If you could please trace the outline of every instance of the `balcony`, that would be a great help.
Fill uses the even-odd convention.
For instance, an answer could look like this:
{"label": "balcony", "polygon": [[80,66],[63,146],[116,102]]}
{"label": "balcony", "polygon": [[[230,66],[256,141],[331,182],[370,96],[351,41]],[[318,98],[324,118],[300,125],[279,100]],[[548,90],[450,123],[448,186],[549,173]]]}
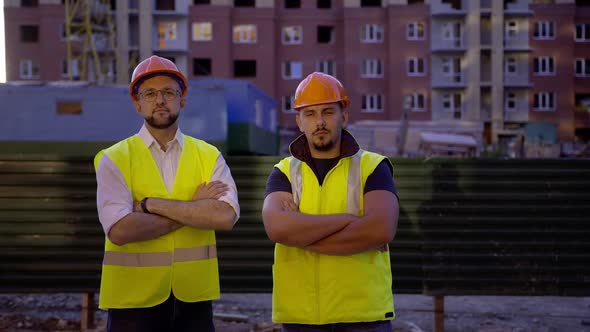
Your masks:
{"label": "balcony", "polygon": [[454,17],[459,16],[465,16],[467,12],[465,9],[465,0],[460,0],[460,6],[453,6],[453,4],[446,2],[442,2],[442,0],[433,0],[430,2],[431,14],[433,16],[449,16]]}
{"label": "balcony", "polygon": [[456,107],[458,108],[450,109],[446,109],[442,108],[436,109],[433,110],[432,119],[435,121],[456,121],[461,120],[462,116],[462,107]]}
{"label": "balcony", "polygon": [[430,41],[431,45],[431,50],[435,52],[448,51],[454,52],[461,51],[465,51],[465,42],[464,37],[465,23],[463,19],[442,19],[438,20],[432,20]]}
{"label": "balcony", "polygon": [[528,75],[510,75],[506,73],[504,73],[504,81],[503,83],[504,87],[509,88],[528,88],[532,87],[532,83],[528,80]]}
{"label": "balcony", "polygon": [[[139,14],[139,1],[141,0],[129,0],[127,8],[125,8],[121,9],[122,10],[127,12],[128,14],[136,16]],[[116,0],[112,0],[109,12],[112,16],[116,16],[117,13],[120,9],[119,10],[116,6]]]}
{"label": "balcony", "polygon": [[504,14],[507,16],[531,16],[533,15],[533,11],[529,9],[528,1],[526,0],[513,0],[510,2],[505,2],[504,7]]}
{"label": "balcony", "polygon": [[463,42],[463,38],[451,39],[447,40],[441,39],[436,39],[432,38],[431,48],[433,52],[462,52],[466,51],[466,47],[465,47]]}
{"label": "balcony", "polygon": [[450,75],[446,75],[440,74],[432,76],[432,83],[431,81],[432,88],[463,88],[466,86],[465,81],[465,77],[464,73],[460,72],[455,72]]}
{"label": "balcony", "polygon": [[153,6],[153,15],[172,17],[183,17],[188,16],[188,2],[183,1],[167,0],[151,0],[154,1]]}
{"label": "balcony", "polygon": [[153,51],[156,52],[162,53],[163,52],[167,52],[174,53],[185,54],[190,51],[189,50],[187,46],[181,47],[183,46],[175,46],[168,44],[164,41],[159,41],[161,42],[156,42],[156,43],[153,48]]}
{"label": "balcony", "polygon": [[169,20],[163,19],[154,22],[153,34],[153,50],[156,51],[181,52],[188,52],[188,29],[186,20]]}
{"label": "balcony", "polygon": [[529,114],[528,109],[524,109],[519,109],[514,110],[506,109],[504,111],[504,122],[528,122],[529,120]]}
{"label": "balcony", "polygon": [[188,16],[188,13],[185,13],[177,11],[169,11],[155,10],[151,13],[155,16],[166,17],[171,17],[169,18],[176,17],[184,17]]}
{"label": "balcony", "polygon": [[504,43],[504,51],[507,52],[532,52],[532,49],[529,44],[527,36],[523,34],[522,38],[507,39],[505,36]]}

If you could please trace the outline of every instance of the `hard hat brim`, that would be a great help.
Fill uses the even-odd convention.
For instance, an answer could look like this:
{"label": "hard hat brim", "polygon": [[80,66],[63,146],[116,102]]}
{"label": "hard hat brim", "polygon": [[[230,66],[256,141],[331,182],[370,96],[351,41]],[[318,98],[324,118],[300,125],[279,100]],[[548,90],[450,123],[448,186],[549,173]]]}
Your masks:
{"label": "hard hat brim", "polygon": [[132,98],[137,100],[135,88],[137,84],[145,80],[157,75],[162,74],[168,74],[172,76],[176,76],[183,83],[182,92],[182,97],[186,96],[186,92],[188,87],[188,81],[184,75],[178,71],[166,69],[159,69],[161,70],[156,70],[139,75],[133,80],[129,86],[129,93]]}
{"label": "hard hat brim", "polygon": [[302,109],[309,106],[314,106],[318,105],[336,103],[340,103],[343,110],[349,106],[350,102],[348,98],[346,98],[341,100],[327,101],[323,101],[313,102],[301,104],[296,107],[293,108],[294,110],[299,112]]}

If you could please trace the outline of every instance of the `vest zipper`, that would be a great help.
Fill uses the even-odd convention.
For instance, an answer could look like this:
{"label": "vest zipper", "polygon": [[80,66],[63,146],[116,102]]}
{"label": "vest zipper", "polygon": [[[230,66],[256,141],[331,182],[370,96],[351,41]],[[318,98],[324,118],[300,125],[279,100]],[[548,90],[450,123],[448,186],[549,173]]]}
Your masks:
{"label": "vest zipper", "polygon": [[317,272],[316,275],[316,288],[317,308],[317,319],[316,321],[318,325],[321,321],[320,320],[321,316],[320,315],[321,311],[320,306],[320,278],[320,261],[319,263],[320,258],[319,254],[317,252],[315,256]]}
{"label": "vest zipper", "polygon": [[172,239],[171,238],[172,244],[172,263],[170,269],[171,269],[170,276],[170,292],[173,296],[174,293],[173,288],[174,281],[175,265],[176,258],[175,260],[176,248],[176,233],[174,230],[171,235]]}
{"label": "vest zipper", "polygon": [[[316,266],[316,288],[317,310],[317,318],[316,322],[320,325],[321,319],[320,296],[321,292],[320,285],[320,254],[316,252],[315,256]],[[341,164],[343,159],[340,159],[337,164],[328,171],[324,178],[322,185],[319,185],[320,193],[320,198],[322,197],[323,183],[325,183],[328,177],[332,172],[335,169]]]}

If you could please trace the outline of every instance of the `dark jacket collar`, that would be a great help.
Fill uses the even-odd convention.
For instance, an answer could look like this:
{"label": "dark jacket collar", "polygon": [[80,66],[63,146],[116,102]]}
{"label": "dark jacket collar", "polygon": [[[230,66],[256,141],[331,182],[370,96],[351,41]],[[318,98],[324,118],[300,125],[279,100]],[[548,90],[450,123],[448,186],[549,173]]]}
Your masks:
{"label": "dark jacket collar", "polygon": [[[292,156],[300,160],[310,164],[312,158],[307,139],[304,133],[295,139],[290,145],[289,149]],[[340,159],[352,156],[357,153],[360,149],[360,147],[353,136],[346,130],[342,128],[341,140],[341,144]]]}

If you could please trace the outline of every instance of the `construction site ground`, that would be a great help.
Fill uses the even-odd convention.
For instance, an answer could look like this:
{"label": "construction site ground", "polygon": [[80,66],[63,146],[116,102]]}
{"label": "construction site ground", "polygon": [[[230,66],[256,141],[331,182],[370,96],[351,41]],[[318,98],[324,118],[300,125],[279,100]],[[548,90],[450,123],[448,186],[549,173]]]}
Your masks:
{"label": "construction site ground", "polygon": [[[450,332],[590,332],[590,298],[560,297],[546,297],[478,296],[456,297],[445,297],[445,331]],[[64,331],[79,331],[82,295],[78,294],[0,294],[0,332]],[[271,294],[223,294],[220,300],[214,301],[215,324],[218,332],[280,331],[280,326],[271,322]],[[399,332],[425,332],[433,330],[433,302],[431,297],[399,294],[395,296],[396,317],[393,330]],[[96,310],[96,325],[90,332],[101,332],[106,330],[106,315],[104,311]]]}

